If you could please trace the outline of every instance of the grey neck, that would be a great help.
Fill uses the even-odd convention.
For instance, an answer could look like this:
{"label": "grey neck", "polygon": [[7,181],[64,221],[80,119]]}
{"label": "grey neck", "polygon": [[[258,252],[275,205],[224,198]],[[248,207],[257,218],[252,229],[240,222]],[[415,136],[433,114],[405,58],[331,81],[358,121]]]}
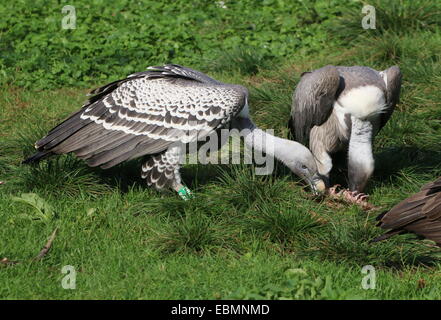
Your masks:
{"label": "grey neck", "polygon": [[295,152],[305,147],[299,143],[289,140],[277,137],[271,133],[260,129],[248,118],[237,117],[234,121],[232,126],[240,131],[240,135],[244,137],[244,141],[247,147],[254,149],[254,152],[265,152],[267,156],[271,156],[281,161],[290,168],[295,167],[296,160],[295,156],[297,152]]}

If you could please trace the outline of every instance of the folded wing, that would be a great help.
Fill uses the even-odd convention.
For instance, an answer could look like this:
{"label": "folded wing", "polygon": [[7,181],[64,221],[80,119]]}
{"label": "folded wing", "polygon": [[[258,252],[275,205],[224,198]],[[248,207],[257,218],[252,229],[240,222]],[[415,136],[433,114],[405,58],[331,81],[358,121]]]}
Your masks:
{"label": "folded wing", "polygon": [[423,237],[434,241],[441,247],[441,177],[435,181],[424,186],[421,191],[410,197],[404,200],[395,206],[389,211],[377,217],[379,221],[378,226],[384,229],[390,229],[387,233],[373,240],[374,242],[386,239],[395,234],[406,232],[412,232]]}
{"label": "folded wing", "polygon": [[309,138],[309,133],[314,126],[319,126],[325,122],[331,114],[337,91],[339,87],[340,79],[339,73],[335,66],[326,66],[311,72],[306,72],[302,75],[301,79],[294,92],[293,99],[292,115],[295,139],[303,144],[307,145]]}
{"label": "folded wing", "polygon": [[145,155],[160,153],[176,143],[187,143],[203,138],[224,125],[241,110],[245,103],[247,93],[244,87],[223,84],[197,71],[175,65],[167,65],[160,67],[152,67],[147,71],[134,74],[126,78],[108,84],[91,92],[94,96],[89,99],[82,108],[50,131],[47,136],[36,142],[37,153],[23,162],[37,161],[49,155],[73,152],[79,157],[86,160],[88,165],[109,168],[124,161]]}

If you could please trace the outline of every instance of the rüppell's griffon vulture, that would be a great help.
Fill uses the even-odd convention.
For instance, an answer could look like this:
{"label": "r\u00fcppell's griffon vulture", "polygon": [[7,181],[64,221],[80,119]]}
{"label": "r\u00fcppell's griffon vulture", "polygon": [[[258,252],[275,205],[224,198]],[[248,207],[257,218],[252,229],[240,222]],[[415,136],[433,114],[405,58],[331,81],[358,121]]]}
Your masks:
{"label": "r\u00fcppell's griffon vulture", "polygon": [[110,168],[128,160],[144,156],[146,161],[142,166],[141,174],[149,186],[153,186],[158,189],[171,188],[175,190],[186,200],[190,192],[183,184],[180,177],[181,156],[189,150],[186,145],[205,140],[208,136],[227,126],[232,122],[237,130],[248,129],[244,139],[246,144],[280,160],[296,174],[307,181],[314,190],[318,183],[317,166],[309,149],[297,142],[276,137],[257,128],[249,118],[248,107],[248,91],[244,86],[222,83],[198,71],[177,65],[170,64],[165,66],[149,67],[147,71],[133,74],[124,79],[112,82],[91,92],[92,97],[76,112],[54,128],[44,137],[35,143],[37,153],[25,160],[24,163],[36,162],[48,156],[73,152],[78,157],[85,160],[88,165],[93,167]]}
{"label": "r\u00fcppell's griffon vulture", "polygon": [[[327,188],[330,187],[329,175],[333,166],[332,159],[332,154],[342,150],[347,150],[348,156],[348,171],[349,189],[348,193],[354,202],[367,197],[363,193],[368,180],[374,171],[374,159],[372,149],[373,139],[390,118],[399,99],[401,84],[401,73],[399,67],[393,66],[381,72],[368,67],[360,66],[353,66],[349,67],[329,65],[313,71],[303,73],[293,95],[293,99],[290,123],[291,130],[296,140],[308,146],[314,155],[317,163],[319,173],[325,182]],[[330,191],[335,192],[333,187]]]}

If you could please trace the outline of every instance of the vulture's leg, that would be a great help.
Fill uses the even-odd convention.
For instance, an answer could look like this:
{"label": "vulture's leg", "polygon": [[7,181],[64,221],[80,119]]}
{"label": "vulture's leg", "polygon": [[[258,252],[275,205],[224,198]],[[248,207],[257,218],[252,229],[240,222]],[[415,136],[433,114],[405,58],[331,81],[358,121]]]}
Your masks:
{"label": "vulture's leg", "polygon": [[172,188],[185,200],[191,199],[191,192],[187,187],[182,184],[180,172],[179,171],[181,166],[183,153],[181,147],[171,147],[169,149],[151,157],[143,164],[141,175],[143,179],[146,179],[147,184],[154,187],[159,190],[166,188]]}
{"label": "vulture's leg", "polygon": [[358,203],[366,200],[367,196],[361,193],[365,187],[374,170],[374,161],[372,149],[373,125],[368,121],[362,121],[352,116],[352,127],[351,136],[349,142],[348,158],[349,192],[346,192],[345,197],[348,200]]}

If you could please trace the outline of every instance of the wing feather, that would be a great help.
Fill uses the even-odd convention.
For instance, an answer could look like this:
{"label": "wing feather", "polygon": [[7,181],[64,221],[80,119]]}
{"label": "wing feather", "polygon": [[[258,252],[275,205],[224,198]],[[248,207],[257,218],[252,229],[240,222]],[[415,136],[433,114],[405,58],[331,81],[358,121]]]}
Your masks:
{"label": "wing feather", "polygon": [[[244,87],[220,83],[198,71],[176,65],[166,65],[162,67],[152,67],[150,70],[132,75],[125,79],[113,82],[91,92],[99,97],[94,96],[77,112],[49,132],[47,136],[37,142],[36,147],[40,154],[58,154],[72,152],[84,159],[91,166],[111,167],[125,160],[139,156],[161,152],[174,143],[187,143],[201,139],[217,129],[226,125],[242,108],[246,102],[247,92]],[[34,156],[27,160],[39,159]]]}
{"label": "wing feather", "polygon": [[389,211],[377,217],[379,221],[378,226],[384,229],[390,229],[387,233],[373,240],[378,241],[383,240],[395,234],[403,232],[412,232],[426,238],[434,241],[441,246],[441,177],[437,180],[422,187],[421,191],[404,200],[395,206]]}
{"label": "wing feather", "polygon": [[381,119],[380,130],[385,125],[392,115],[396,105],[399,101],[401,86],[402,79],[402,75],[399,66],[393,66],[379,73],[383,76],[386,83],[386,90],[387,106],[384,113],[382,115]]}
{"label": "wing feather", "polygon": [[314,126],[318,126],[324,123],[331,115],[336,94],[340,84],[340,78],[338,70],[333,66],[326,66],[311,72],[306,72],[302,75],[301,79],[296,88],[293,95],[293,102],[291,114],[295,139],[303,144],[307,145],[309,138],[309,133]]}

